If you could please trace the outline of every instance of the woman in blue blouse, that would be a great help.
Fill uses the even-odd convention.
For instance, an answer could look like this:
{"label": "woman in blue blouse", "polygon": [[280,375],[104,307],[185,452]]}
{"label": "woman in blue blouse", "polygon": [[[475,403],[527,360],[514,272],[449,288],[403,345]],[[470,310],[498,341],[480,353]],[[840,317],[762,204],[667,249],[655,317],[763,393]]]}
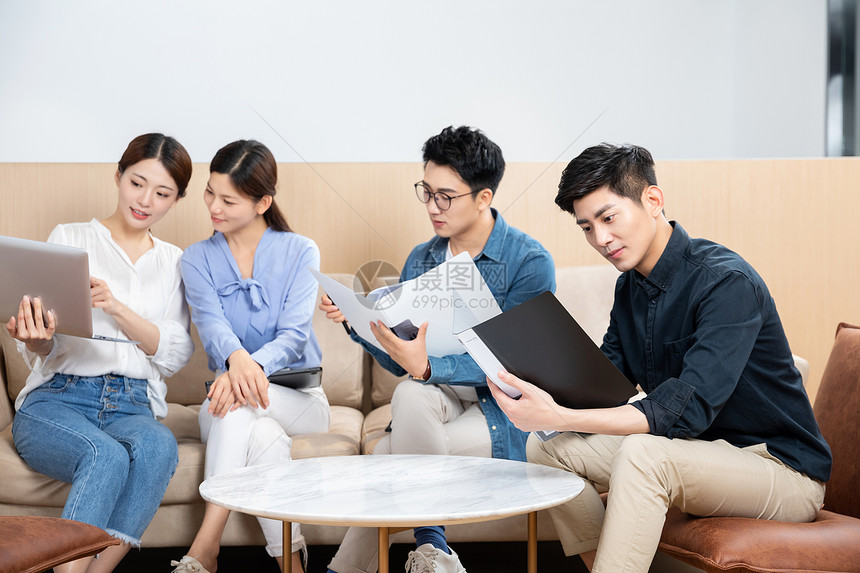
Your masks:
{"label": "woman in blue blouse", "polygon": [[[292,232],[274,201],[278,165],[267,147],[253,140],[239,140],[220,149],[210,164],[210,175],[204,197],[215,231],[210,238],[192,245],[183,253],[181,269],[191,313],[216,377],[201,408],[199,418],[202,439],[206,445],[205,478],[246,466],[290,460],[291,435],[327,431],[331,411],[321,387],[299,390],[269,384],[267,376],[280,369],[320,366],[321,351],[311,325],[318,286],[308,267],[319,269],[320,253],[314,241]],[[177,562],[175,572],[214,573],[228,509],[207,503],[204,520],[187,555]],[[280,521],[258,518],[267,542],[266,550],[283,567],[282,527]],[[302,566],[298,551],[306,546],[297,525],[293,524],[292,545],[294,571]]]}

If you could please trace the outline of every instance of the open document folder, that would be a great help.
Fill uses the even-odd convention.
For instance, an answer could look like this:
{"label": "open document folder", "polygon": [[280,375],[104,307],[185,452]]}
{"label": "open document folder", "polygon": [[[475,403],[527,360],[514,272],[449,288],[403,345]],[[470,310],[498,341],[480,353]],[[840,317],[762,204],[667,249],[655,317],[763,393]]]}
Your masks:
{"label": "open document folder", "polygon": [[454,354],[462,354],[465,350],[454,334],[454,315],[455,305],[465,305],[478,322],[499,314],[500,310],[492,293],[468,253],[463,252],[434,268],[413,279],[375,290],[365,296],[356,292],[332,278],[311,269],[324,290],[341,311],[359,336],[382,349],[370,329],[370,322],[381,321],[390,328],[401,338],[408,340],[416,337],[420,324],[428,322],[426,341],[428,355],[439,357]]}
{"label": "open document folder", "polygon": [[551,292],[547,291],[497,316],[481,322],[474,322],[471,327],[458,333],[458,338],[489,378],[511,397],[518,397],[520,393],[499,379],[497,373],[502,369],[545,390],[561,405],[570,408],[587,408],[610,407],[622,404],[637,393],[635,387],[602,352]]}

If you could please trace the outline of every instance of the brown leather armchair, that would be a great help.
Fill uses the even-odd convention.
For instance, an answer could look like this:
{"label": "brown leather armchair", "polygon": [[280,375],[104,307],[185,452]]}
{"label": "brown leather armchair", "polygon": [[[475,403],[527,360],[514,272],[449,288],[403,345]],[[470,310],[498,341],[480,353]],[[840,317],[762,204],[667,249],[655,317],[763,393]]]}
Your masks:
{"label": "brown leather armchair", "polygon": [[837,329],[836,338],[814,405],[815,416],[833,452],[832,476],[827,484],[824,508],[812,523],[791,523],[732,517],[695,518],[673,509],[669,512],[658,550],[708,572],[802,572],[807,573],[830,572],[860,572],[860,454],[857,447],[860,434],[860,327],[842,323]]}

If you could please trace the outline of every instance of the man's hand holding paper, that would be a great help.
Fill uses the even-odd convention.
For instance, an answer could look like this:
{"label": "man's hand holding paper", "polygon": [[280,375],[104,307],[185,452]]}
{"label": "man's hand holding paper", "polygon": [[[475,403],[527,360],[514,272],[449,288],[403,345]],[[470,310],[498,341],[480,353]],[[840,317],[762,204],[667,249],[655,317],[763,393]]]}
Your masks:
{"label": "man's hand holding paper", "polygon": [[373,335],[390,357],[396,362],[414,378],[422,378],[428,363],[428,356],[426,348],[426,336],[428,323],[424,323],[419,327],[417,337],[412,340],[404,340],[400,338],[380,321],[370,325]]}

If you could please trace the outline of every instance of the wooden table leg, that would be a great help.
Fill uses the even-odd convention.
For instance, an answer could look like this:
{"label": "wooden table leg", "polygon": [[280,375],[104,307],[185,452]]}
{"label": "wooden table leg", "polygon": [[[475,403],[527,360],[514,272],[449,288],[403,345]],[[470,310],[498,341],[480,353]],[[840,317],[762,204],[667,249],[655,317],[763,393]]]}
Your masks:
{"label": "wooden table leg", "polygon": [[378,527],[378,573],[389,573],[389,527]]}
{"label": "wooden table leg", "polygon": [[292,553],[291,549],[292,545],[291,522],[287,521],[283,521],[283,540],[282,544],[283,548],[283,553],[282,557],[283,563],[283,569],[284,573],[292,573]]}
{"label": "wooden table leg", "polygon": [[528,515],[528,565],[527,569],[528,573],[537,573],[537,512],[530,512]]}

